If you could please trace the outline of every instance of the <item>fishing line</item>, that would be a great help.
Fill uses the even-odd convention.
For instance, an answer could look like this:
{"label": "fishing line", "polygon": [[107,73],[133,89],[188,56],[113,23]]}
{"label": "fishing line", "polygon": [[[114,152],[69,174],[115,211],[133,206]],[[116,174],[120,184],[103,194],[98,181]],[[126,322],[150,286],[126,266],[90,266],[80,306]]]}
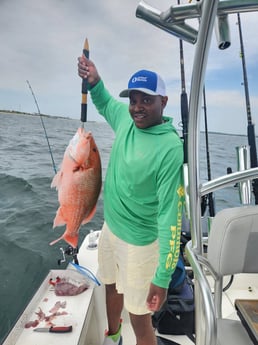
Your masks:
{"label": "fishing line", "polygon": [[36,105],[38,111],[38,115],[40,116],[41,123],[44,130],[44,131],[48,146],[51,158],[53,167],[55,173],[56,175],[57,171],[53,156],[47,133],[43,119],[39,108],[38,103],[36,99],[35,95],[31,86],[28,80],[26,80],[27,83],[30,89]]}

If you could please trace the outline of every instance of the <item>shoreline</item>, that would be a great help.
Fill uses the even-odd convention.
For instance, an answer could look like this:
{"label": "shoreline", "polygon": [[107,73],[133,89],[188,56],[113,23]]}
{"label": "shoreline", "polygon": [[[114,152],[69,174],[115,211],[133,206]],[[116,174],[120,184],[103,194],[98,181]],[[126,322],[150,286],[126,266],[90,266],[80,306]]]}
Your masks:
{"label": "shoreline", "polygon": [[72,120],[72,118],[61,116],[51,115],[35,113],[31,113],[19,111],[13,110],[0,110],[0,114],[5,114],[16,115],[20,115],[37,116],[41,116],[49,118],[60,118],[65,119]]}
{"label": "shoreline", "polygon": [[[41,117],[60,119],[75,120],[74,118],[66,117],[62,116],[52,115],[34,113],[30,113],[12,110],[0,110],[0,115],[2,114],[19,115],[38,116],[43,116]],[[234,135],[246,137],[246,134],[240,134],[228,133],[212,131],[209,131],[209,134],[227,135],[232,136],[236,136]],[[88,121],[86,122],[96,123],[96,121]],[[176,129],[180,132],[181,129]],[[204,131],[201,131],[201,133],[204,133]],[[257,134],[255,137],[258,138]]]}
{"label": "shoreline", "polygon": [[[36,116],[34,117],[41,116],[47,118],[58,119],[75,120],[77,119],[69,117],[54,115],[49,115],[40,113],[30,113],[21,111],[11,110],[4,110],[0,109],[0,116],[1,114],[12,115],[21,115]],[[86,122],[95,123],[98,121],[90,121],[92,120]]]}

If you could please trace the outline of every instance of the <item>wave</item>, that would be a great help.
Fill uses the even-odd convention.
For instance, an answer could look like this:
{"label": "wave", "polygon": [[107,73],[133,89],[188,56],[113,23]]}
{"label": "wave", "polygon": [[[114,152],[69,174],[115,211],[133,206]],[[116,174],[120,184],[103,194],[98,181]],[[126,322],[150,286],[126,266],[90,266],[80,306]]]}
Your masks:
{"label": "wave", "polygon": [[[1,297],[0,310],[0,343],[19,315],[28,301],[50,269],[59,268],[64,268],[72,258],[67,258],[67,262],[58,267],[58,261],[61,257],[60,247],[66,248],[66,244],[63,240],[51,247],[48,243],[62,235],[65,227],[60,227],[53,229],[53,222],[58,206],[58,199],[56,190],[50,188],[54,172],[46,140],[38,119],[30,116],[1,116],[0,152],[1,156],[0,177],[0,224],[1,228],[0,245],[1,276],[0,293]],[[45,122],[55,163],[58,166],[62,160],[65,148],[78,127],[78,121],[60,120],[48,118]],[[102,153],[102,163],[104,175],[112,142],[112,131],[104,124],[88,124],[87,128],[93,132],[99,148]],[[101,194],[93,220],[80,228],[79,241],[79,246],[84,237],[91,229],[96,230],[101,229],[103,222],[103,202]]]}

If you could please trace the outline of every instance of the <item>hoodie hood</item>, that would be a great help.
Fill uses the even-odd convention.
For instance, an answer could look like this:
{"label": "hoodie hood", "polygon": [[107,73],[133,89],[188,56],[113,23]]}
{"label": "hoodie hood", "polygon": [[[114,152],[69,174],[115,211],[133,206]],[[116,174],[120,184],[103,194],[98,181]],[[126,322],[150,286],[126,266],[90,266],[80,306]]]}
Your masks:
{"label": "hoodie hood", "polygon": [[164,122],[159,125],[157,125],[143,129],[141,129],[135,126],[137,130],[147,133],[155,135],[159,135],[171,132],[176,132],[174,133],[178,134],[174,126],[173,125],[173,119],[170,117],[164,116],[162,117],[165,122]]}

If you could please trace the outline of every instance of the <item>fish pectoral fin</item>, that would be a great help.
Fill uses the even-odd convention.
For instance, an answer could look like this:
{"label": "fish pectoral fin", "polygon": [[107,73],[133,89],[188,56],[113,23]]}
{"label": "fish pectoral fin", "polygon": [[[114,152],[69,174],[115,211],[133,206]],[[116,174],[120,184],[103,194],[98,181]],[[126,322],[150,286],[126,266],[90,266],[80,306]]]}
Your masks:
{"label": "fish pectoral fin", "polygon": [[49,243],[50,246],[51,244],[51,246],[63,239],[63,236],[62,236],[57,239]]}
{"label": "fish pectoral fin", "polygon": [[83,220],[81,224],[83,225],[87,223],[92,219],[95,214],[96,210],[96,205],[95,205],[87,217]]}
{"label": "fish pectoral fin", "polygon": [[66,224],[67,222],[67,220],[66,220],[61,207],[59,207],[57,211],[56,216],[53,223],[53,228],[57,227],[58,226],[62,226]]}
{"label": "fish pectoral fin", "polygon": [[60,187],[61,183],[61,181],[63,173],[60,170],[54,177],[51,183],[51,188],[57,187],[55,188],[58,189]]}

